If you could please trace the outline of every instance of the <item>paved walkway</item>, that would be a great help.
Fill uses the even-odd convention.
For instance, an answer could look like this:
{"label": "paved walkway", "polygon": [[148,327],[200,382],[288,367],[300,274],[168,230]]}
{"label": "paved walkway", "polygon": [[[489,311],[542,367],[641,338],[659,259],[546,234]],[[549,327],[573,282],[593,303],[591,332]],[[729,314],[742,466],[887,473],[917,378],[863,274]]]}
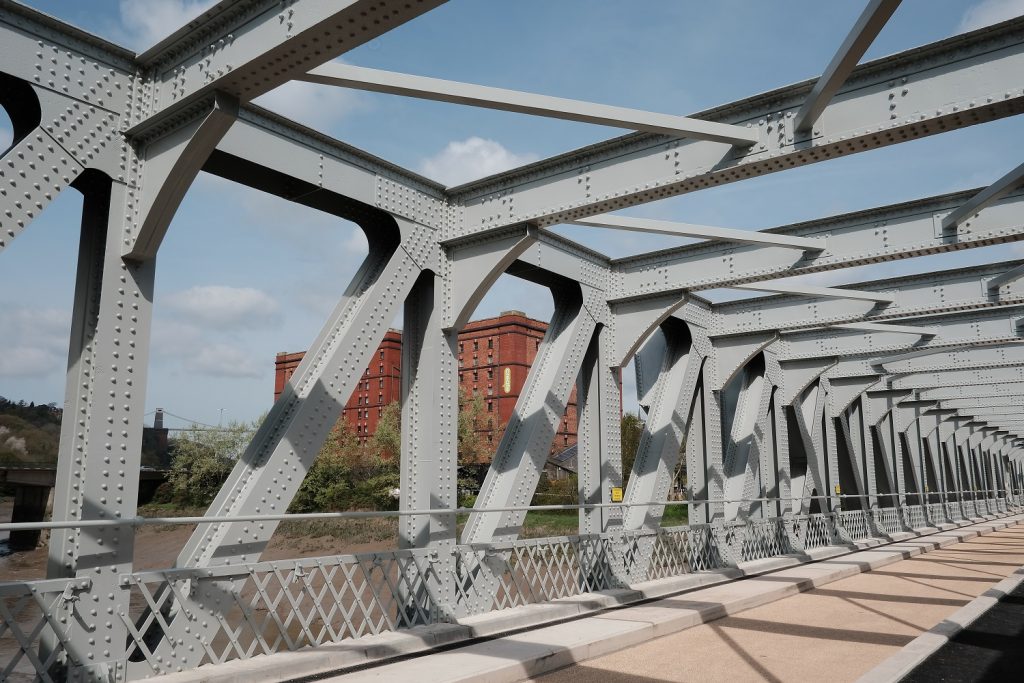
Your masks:
{"label": "paved walkway", "polygon": [[853,681],[1024,564],[1024,527],[1016,526],[979,537],[871,571],[833,582],[819,588],[575,665],[536,679],[544,683],[599,681],[610,683],[652,683],[659,681],[801,681],[822,677],[830,682]]}

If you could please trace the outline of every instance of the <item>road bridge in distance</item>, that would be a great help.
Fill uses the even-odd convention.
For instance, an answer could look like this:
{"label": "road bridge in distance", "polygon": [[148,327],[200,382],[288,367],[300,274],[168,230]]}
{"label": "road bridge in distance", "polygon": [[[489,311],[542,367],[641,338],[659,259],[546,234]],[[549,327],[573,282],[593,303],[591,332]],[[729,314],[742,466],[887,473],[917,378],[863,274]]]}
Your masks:
{"label": "road bridge in distance", "polygon": [[[11,519],[11,523],[43,522],[49,514],[53,503],[52,497],[57,478],[57,465],[53,463],[9,463],[0,465],[0,484],[6,484],[14,488],[14,500]],[[139,483],[138,502],[142,505],[151,500],[157,488],[167,480],[168,470],[148,467],[141,467],[139,471]],[[37,529],[17,529],[9,532],[8,547],[12,550],[21,550],[35,548],[41,537],[41,531]]]}

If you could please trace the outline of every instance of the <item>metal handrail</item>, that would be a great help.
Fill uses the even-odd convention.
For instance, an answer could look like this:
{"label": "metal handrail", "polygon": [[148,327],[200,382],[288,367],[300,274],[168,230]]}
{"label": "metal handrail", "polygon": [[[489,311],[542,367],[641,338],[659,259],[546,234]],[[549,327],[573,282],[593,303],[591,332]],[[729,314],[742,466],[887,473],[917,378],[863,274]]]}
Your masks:
{"label": "metal handrail", "polygon": [[[635,507],[649,507],[683,505],[703,505],[757,502],[788,502],[824,499],[864,498],[897,496],[901,494],[889,493],[885,494],[843,494],[782,498],[701,499],[657,502],[569,504],[497,507],[489,508],[446,508],[382,511],[354,511],[311,513],[291,513],[224,516],[136,517],[120,519],[109,519],[6,523],[0,524],[0,531],[42,530],[118,527],[137,527],[158,525],[213,524],[237,522],[262,522],[305,520],[355,519],[457,514],[480,514],[506,512],[563,511],[610,508],[627,509]],[[951,492],[939,491],[922,493],[916,492],[902,494],[921,496],[950,493],[963,495],[969,493],[998,493],[1001,489],[980,489],[976,491]]]}

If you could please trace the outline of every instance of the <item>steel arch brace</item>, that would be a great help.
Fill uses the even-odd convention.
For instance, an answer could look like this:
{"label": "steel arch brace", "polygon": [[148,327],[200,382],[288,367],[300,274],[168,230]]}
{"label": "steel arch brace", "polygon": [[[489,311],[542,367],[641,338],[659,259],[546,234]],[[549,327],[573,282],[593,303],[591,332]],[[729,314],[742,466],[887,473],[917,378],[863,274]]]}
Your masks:
{"label": "steel arch brace", "polygon": [[151,140],[136,141],[143,170],[137,211],[140,218],[134,235],[128,235],[123,248],[125,259],[146,260],[155,256],[171,221],[187,191],[212,152],[238,116],[238,101],[234,97],[215,91],[209,102],[192,121],[178,126],[171,132]]}
{"label": "steel arch brace", "polygon": [[500,276],[530,247],[536,243],[538,235],[537,229],[527,225],[512,229],[489,240],[471,240],[464,244],[449,245],[448,250],[451,256],[452,300],[450,317],[445,326],[456,332],[464,327],[481,301]]}
{"label": "steel arch brace", "polygon": [[705,358],[692,338],[690,328],[680,320],[669,317],[654,334],[662,339],[648,343],[663,350],[658,377],[650,393],[646,419],[639,443],[629,484],[623,501],[628,504],[623,519],[624,529],[655,529],[659,527],[664,507],[644,503],[661,503],[667,499],[685,437],[701,377]]}

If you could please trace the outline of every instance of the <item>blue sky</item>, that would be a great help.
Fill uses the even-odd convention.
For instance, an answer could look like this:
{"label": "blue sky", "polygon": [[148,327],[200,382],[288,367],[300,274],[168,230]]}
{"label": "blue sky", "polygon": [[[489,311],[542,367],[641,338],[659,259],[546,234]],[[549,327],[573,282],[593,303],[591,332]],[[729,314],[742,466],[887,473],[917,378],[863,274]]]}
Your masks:
{"label": "blue sky", "polygon": [[[456,0],[343,57],[348,63],[684,115],[819,74],[863,7],[862,2],[720,0],[715,2],[664,0]],[[367,251],[361,232],[350,224],[219,179],[201,176],[182,204],[158,256],[153,352],[146,405],[205,422],[256,417],[271,405],[274,353],[305,349]],[[987,184],[1018,164],[1023,121],[1006,120],[661,201],[624,213],[731,227],[757,229]],[[260,104],[450,185],[617,135],[616,129],[293,83],[263,97]],[[62,194],[0,258],[0,396],[41,402],[62,401],[81,198],[70,190]],[[212,3],[198,0],[37,0],[28,4],[140,52]],[[1024,0],[906,0],[867,54],[871,59],[1024,13]],[[1010,258],[1022,252],[1005,246],[810,277],[817,283],[833,284]],[[611,255],[620,256],[682,243],[677,239],[562,226],[555,230]],[[550,299],[535,287],[507,277],[479,306],[478,317],[515,307],[542,319],[550,315]],[[10,124],[0,109],[0,150],[10,141]]]}

